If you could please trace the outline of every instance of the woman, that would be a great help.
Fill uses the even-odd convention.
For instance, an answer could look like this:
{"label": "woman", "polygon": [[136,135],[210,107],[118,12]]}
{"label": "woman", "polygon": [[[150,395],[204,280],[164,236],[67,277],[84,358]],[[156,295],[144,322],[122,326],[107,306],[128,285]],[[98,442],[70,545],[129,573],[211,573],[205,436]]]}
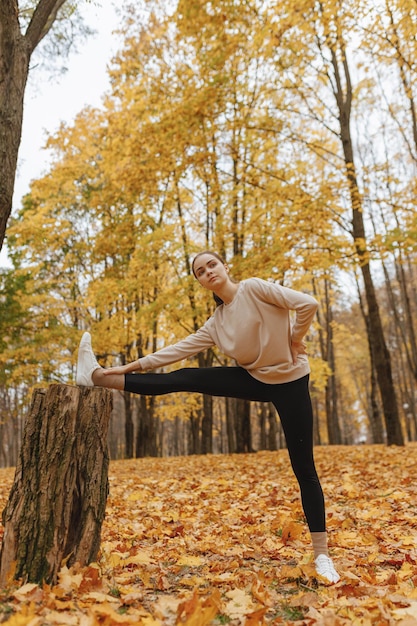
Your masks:
{"label": "woman", "polygon": [[[232,397],[273,403],[280,417],[292,466],[300,487],[303,508],[311,535],[317,573],[331,583],[336,583],[340,578],[328,554],[324,499],[313,457],[313,416],[308,386],[310,369],[303,339],[309,328],[318,306],[317,301],[310,296],[257,278],[252,278],[236,283],[230,278],[228,266],[216,252],[204,251],[194,258],[192,266],[194,275],[202,286],[213,292],[218,306],[214,314],[198,331],[175,344],[126,365],[105,369],[100,367],[93,353],[89,333],[84,333],[80,344],[77,371],[77,384],[90,386],[94,385],[146,395],[160,395],[177,391],[199,392],[215,396]],[[185,368],[165,374],[134,374],[161,367],[190,357],[215,345],[226,355],[236,360],[238,367]],[[295,311],[295,322],[290,324],[290,310]]]}

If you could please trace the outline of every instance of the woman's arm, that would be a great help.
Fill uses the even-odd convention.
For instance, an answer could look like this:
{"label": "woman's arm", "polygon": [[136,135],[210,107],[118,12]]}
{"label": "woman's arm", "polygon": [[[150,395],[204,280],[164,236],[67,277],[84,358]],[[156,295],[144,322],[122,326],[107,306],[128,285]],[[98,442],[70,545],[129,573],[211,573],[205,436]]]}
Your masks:
{"label": "woman's arm", "polygon": [[306,335],[316,313],[318,307],[318,303],[316,299],[309,295],[283,286],[278,284],[254,278],[247,281],[251,283],[251,287],[259,298],[280,308],[295,312],[295,319],[291,329],[291,341],[290,348],[294,363],[296,363],[298,354],[306,354],[306,346],[302,339]]}
{"label": "woman's arm", "polygon": [[317,300],[308,294],[291,289],[275,283],[265,281],[257,278],[253,278],[248,280],[258,297],[264,301],[285,309],[295,311],[295,320],[292,329],[292,337],[295,342],[301,343],[309,328],[316,313],[318,306]]}
{"label": "woman's arm", "polygon": [[207,328],[209,321],[204,326],[189,336],[173,345],[162,349],[154,353],[141,358],[126,365],[113,367],[106,370],[106,375],[113,374],[123,374],[159,368],[191,357],[198,353],[215,345]]}

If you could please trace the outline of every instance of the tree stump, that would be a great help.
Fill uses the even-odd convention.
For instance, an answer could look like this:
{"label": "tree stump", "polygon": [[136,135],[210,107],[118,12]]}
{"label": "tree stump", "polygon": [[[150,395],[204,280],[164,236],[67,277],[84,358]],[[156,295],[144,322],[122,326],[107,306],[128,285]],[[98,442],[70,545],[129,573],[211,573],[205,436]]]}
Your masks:
{"label": "tree stump", "polygon": [[100,544],[101,527],[104,519],[108,487],[108,472],[109,460],[107,434],[112,404],[112,395],[109,390],[91,387],[80,387],[59,384],[34,390],[30,411],[25,426],[22,445],[12,488],[3,514],[4,536],[0,556],[0,584],[4,585],[13,578],[38,583],[43,582],[54,583],[63,562],[85,565],[96,559]]}

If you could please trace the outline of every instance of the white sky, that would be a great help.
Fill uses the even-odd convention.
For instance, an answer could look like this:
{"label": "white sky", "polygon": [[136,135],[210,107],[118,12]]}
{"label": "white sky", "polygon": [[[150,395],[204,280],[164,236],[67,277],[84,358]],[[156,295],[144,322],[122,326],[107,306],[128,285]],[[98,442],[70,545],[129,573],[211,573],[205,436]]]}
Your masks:
{"label": "white sky", "polygon": [[[62,121],[71,122],[86,105],[100,106],[103,94],[109,89],[107,70],[108,63],[118,48],[117,36],[113,32],[119,25],[120,19],[113,5],[113,0],[98,0],[93,3],[84,4],[83,11],[86,22],[98,32],[78,47],[78,51],[64,61],[68,71],[52,80],[47,72],[33,70],[29,79],[25,95],[24,118],[13,204],[14,211],[20,208],[21,198],[28,192],[31,181],[41,176],[46,170],[48,163],[48,154],[42,149],[48,134],[54,132]],[[0,255],[0,267],[8,266],[7,253],[4,245]]]}

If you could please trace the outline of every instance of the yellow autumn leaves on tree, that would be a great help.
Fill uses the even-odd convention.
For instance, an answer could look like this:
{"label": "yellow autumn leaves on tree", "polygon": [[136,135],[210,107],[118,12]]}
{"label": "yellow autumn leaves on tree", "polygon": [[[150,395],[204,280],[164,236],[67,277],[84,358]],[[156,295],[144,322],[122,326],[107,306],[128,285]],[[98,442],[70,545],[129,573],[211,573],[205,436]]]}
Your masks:
{"label": "yellow autumn leaves on tree", "polygon": [[[415,98],[415,5],[391,0],[373,7],[366,2],[238,2],[231,0],[161,2],[148,0],[126,8],[122,32],[125,41],[110,66],[111,88],[100,109],[81,111],[72,125],[62,126],[47,142],[52,155],[50,171],[35,182],[10,230],[9,241],[16,272],[28,280],[16,295],[31,318],[20,340],[11,342],[1,357],[15,383],[44,381],[71,377],[79,329],[91,328],[102,364],[131,359],[179,339],[196,329],[214,309],[190,277],[190,261],[195,251],[208,247],[225,254],[237,279],[254,275],[313,293],[320,301],[320,316],[308,339],[313,364],[317,441],[354,442],[362,438],[399,444],[417,436],[414,383],[417,371],[414,280],[416,236],[415,202],[417,145]],[[48,343],[57,356],[51,367],[47,350],[39,352],[38,346]],[[152,417],[163,419],[164,409],[156,401]],[[172,415],[191,416],[173,401]],[[198,364],[218,362],[220,355],[212,355]]]}

